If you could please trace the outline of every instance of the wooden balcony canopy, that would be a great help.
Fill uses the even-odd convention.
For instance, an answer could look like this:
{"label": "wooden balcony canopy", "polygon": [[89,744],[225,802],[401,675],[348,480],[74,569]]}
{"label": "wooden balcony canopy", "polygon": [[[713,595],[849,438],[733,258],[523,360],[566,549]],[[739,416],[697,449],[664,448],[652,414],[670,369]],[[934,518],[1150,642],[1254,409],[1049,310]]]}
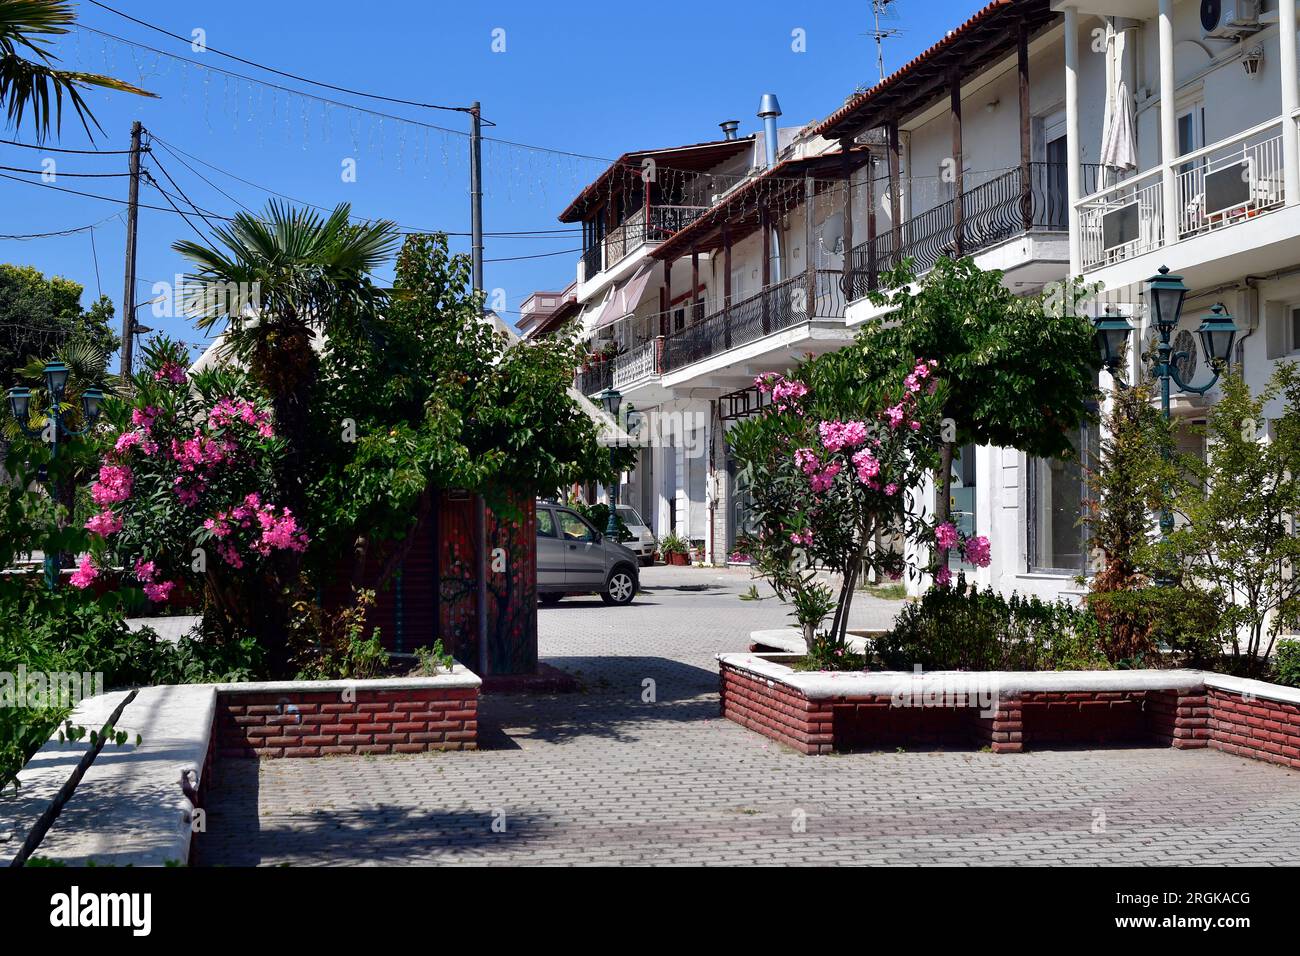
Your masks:
{"label": "wooden balcony canopy", "polygon": [[984,69],[1016,51],[1022,24],[1031,35],[1053,24],[1061,15],[1050,8],[1050,0],[994,0],[938,42],[873,87],[850,98],[844,105],[814,127],[812,132],[831,139],[849,138],[892,121],[898,122],[949,95],[954,75],[968,80]]}
{"label": "wooden balcony canopy", "polygon": [[[723,229],[727,232],[726,241],[734,244],[760,227],[763,209],[774,215],[804,201],[804,177],[813,176],[822,192],[844,177],[846,156],[839,150],[822,155],[781,162],[739,186],[690,224],[659,245],[651,254],[655,259],[672,261],[690,253],[692,248],[704,252],[720,249],[724,246]],[[866,147],[850,149],[848,158],[850,169],[855,170],[869,161],[870,153]]]}
{"label": "wooden balcony canopy", "polygon": [[594,209],[598,208],[609,193],[624,189],[627,181],[638,176],[644,160],[652,159],[660,169],[687,172],[705,172],[728,160],[753,150],[755,137],[749,136],[669,148],[634,151],[623,154],[579,194],[559,216],[559,221],[566,223],[581,221]]}

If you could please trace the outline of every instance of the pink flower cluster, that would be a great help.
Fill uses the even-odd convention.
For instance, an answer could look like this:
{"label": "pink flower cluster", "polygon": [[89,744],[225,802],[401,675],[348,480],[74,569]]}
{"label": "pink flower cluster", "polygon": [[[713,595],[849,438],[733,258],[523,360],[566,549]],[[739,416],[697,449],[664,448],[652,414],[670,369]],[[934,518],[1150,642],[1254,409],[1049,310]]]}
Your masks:
{"label": "pink flower cluster", "polygon": [[92,498],[97,505],[106,506],[126,500],[130,495],[132,488],[132,473],[129,466],[105,463],[101,467],[98,477],[91,490]]}
{"label": "pink flower cluster", "polygon": [[79,589],[86,589],[98,576],[99,572],[94,566],[89,555],[84,555],[81,560],[76,571],[69,578],[71,584]]}
{"label": "pink flower cluster", "polygon": [[86,521],[85,528],[98,536],[106,538],[122,529],[123,525],[122,519],[106,508],[99,514]]}
{"label": "pink flower cluster", "polygon": [[983,536],[973,536],[965,541],[963,545],[964,556],[967,561],[979,567],[987,567],[991,561],[991,546],[987,538]]}
{"label": "pink flower cluster", "polygon": [[880,486],[878,480],[881,468],[880,462],[867,449],[862,449],[854,454],[851,459],[859,481],[873,490],[879,490]]}
{"label": "pink flower cluster", "polygon": [[[920,421],[908,417],[908,407],[922,387],[921,383],[930,377],[938,365],[936,360],[920,360],[905,380],[905,394],[901,401],[885,410],[884,415],[890,428],[895,430],[905,424],[913,431],[919,430],[921,425]],[[933,390],[934,382],[929,386]]]}
{"label": "pink flower cluster", "polygon": [[154,373],[154,377],[155,381],[164,381],[176,384],[184,384],[187,380],[186,370],[178,362],[168,361],[163,363],[159,369]]}
{"label": "pink flower cluster", "polygon": [[273,550],[304,551],[308,541],[306,533],[298,527],[296,519],[288,508],[282,508],[278,515],[273,505],[262,502],[258,493],[251,493],[241,503],[228,512],[222,511],[204,521],[204,527],[222,542],[217,546],[218,554],[230,565],[237,568],[244,565],[233,542],[227,540],[236,529],[253,529],[257,535],[249,546],[258,554],[266,556]]}
{"label": "pink flower cluster", "polygon": [[958,543],[958,533],[956,528],[951,522],[945,522],[935,526],[935,540],[938,547],[943,550],[950,550]]}
{"label": "pink flower cluster", "polygon": [[790,539],[792,543],[802,545],[807,547],[812,545],[814,540],[814,535],[810,528],[801,532],[791,532]]}
{"label": "pink flower cluster", "polygon": [[208,416],[208,423],[215,428],[226,428],[233,422],[238,421],[256,429],[260,437],[269,438],[275,436],[271,426],[269,413],[257,409],[253,403],[243,399],[229,397],[220,399],[213,407]]}
{"label": "pink flower cluster", "polygon": [[143,583],[143,590],[147,598],[154,603],[160,603],[166,600],[176,586],[176,581],[157,581],[158,572],[155,562],[137,559],[133,568],[136,578]]}
{"label": "pink flower cluster", "polygon": [[778,373],[768,373],[754,378],[754,383],[761,393],[771,395],[773,402],[779,411],[784,411],[797,407],[797,402],[808,394],[808,389],[806,385],[796,380],[790,380]]}
{"label": "pink flower cluster", "polygon": [[822,421],[818,426],[823,445],[828,452],[837,452],[844,448],[854,448],[864,443],[868,435],[868,429],[866,423],[859,421]]}

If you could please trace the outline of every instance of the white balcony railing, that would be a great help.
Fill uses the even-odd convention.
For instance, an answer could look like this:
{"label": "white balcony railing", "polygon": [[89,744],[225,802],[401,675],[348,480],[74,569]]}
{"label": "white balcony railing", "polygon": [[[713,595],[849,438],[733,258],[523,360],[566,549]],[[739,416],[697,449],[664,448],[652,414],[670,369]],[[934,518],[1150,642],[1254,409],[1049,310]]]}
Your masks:
{"label": "white balcony railing", "polygon": [[1179,164],[1176,182],[1180,208],[1178,222],[1180,239],[1222,228],[1284,204],[1283,134],[1274,123],[1269,129],[1253,136],[1241,136],[1193,154]]}
{"label": "white balcony railing", "polygon": [[1122,182],[1083,199],[1079,204],[1079,218],[1081,265],[1085,271],[1141,255],[1159,246],[1163,230],[1162,171],[1158,169],[1153,172]]}
{"label": "white balcony railing", "polygon": [[1173,211],[1176,242],[1230,226],[1283,206],[1285,202],[1283,136],[1297,136],[1294,122],[1275,118],[1195,151],[1082,199],[1078,205],[1082,269],[1086,271],[1130,259],[1160,247],[1165,242],[1163,177],[1166,169],[1173,168],[1175,207]]}
{"label": "white balcony railing", "polygon": [[660,339],[651,339],[618,356],[614,361],[613,380],[613,387],[621,390],[656,376],[659,372],[657,358]]}

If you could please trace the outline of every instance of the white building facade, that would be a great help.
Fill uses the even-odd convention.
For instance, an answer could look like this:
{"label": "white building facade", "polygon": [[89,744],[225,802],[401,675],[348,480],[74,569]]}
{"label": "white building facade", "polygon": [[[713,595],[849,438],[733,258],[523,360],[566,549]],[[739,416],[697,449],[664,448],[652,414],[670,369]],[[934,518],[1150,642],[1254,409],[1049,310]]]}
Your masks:
{"label": "white building facade", "polygon": [[[589,395],[611,385],[638,409],[682,425],[643,454],[621,491],[661,536],[670,530],[698,544],[702,559],[721,564],[744,529],[744,496],[725,448],[727,423],[758,408],[753,376],[786,368],[802,355],[836,349],[882,313],[863,297],[882,271],[907,256],[924,272],[942,255],[971,255],[981,267],[1002,269],[1009,288],[1030,295],[1073,274],[1101,287],[1099,298],[1078,307],[1124,313],[1137,327],[1130,362],[1150,336],[1144,281],[1166,265],[1190,287],[1178,337],[1196,351],[1190,335],[1212,305],[1222,302],[1241,328],[1233,361],[1257,389],[1279,359],[1300,358],[1300,146],[1295,7],[1279,0],[1208,4],[1184,0],[996,0],[899,70],[817,124],[777,132],[772,156],[763,133],[673,150],[626,155],[619,164],[635,171],[651,158],[663,179],[652,189],[619,201],[609,178],[592,185],[560,218],[584,223],[586,249],[574,289],[588,339],[612,356],[579,374]],[[951,508],[964,530],[991,538],[991,566],[964,569],[979,584],[1051,598],[1078,596],[1092,562],[1083,521],[1084,468],[1101,440],[1093,425],[1079,430],[1077,461],[1038,461],[1010,448],[966,448],[957,460]],[[1174,413],[1189,423],[1202,421],[1210,394],[1175,397]],[[1202,363],[1181,370],[1198,383],[1209,377]]]}

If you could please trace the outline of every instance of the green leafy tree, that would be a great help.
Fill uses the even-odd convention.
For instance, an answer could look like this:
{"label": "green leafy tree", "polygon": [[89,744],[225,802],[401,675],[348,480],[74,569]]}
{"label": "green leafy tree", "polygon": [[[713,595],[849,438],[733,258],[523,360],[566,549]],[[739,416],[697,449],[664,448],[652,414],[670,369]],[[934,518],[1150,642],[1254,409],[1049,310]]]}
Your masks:
{"label": "green leafy tree", "polygon": [[52,131],[60,132],[65,98],[90,136],[92,122],[96,129],[102,129],[85,102],[82,91],[89,88],[101,88],[153,97],[151,93],[118,79],[96,74],[59,69],[49,38],[67,34],[77,21],[73,5],[65,0],[0,0],[0,105],[6,110],[8,126],[19,128],[30,111],[37,139],[42,140]]}
{"label": "green leafy tree", "polygon": [[1255,396],[1239,375],[1227,373],[1221,381],[1222,395],[1210,411],[1205,429],[1207,456],[1178,456],[1179,481],[1170,487],[1174,513],[1182,518],[1166,541],[1154,545],[1152,564],[1161,573],[1220,592],[1228,598],[1225,614],[1230,625],[1232,651],[1239,669],[1260,674],[1279,634],[1300,617],[1300,538],[1296,524],[1300,509],[1300,373],[1295,363],[1279,363],[1267,385]]}
{"label": "green leafy tree", "polygon": [[[942,416],[952,424],[943,431],[937,475],[937,522],[948,521],[952,465],[956,449],[967,444],[1010,447],[1040,458],[1073,456],[1072,437],[1087,418],[1089,404],[1096,399],[1098,364],[1091,323],[1068,307],[1086,291],[1076,283],[1068,283],[1050,299],[1020,297],[1004,285],[1001,271],[979,269],[970,258],[955,260],[944,257],[919,281],[912,272],[910,261],[881,277],[881,287],[895,291],[871,293],[873,304],[890,308],[890,315],[865,327],[858,338],[865,354],[868,378],[880,379],[912,355],[938,359],[948,386]],[[941,547],[941,566],[947,555]]]}
{"label": "green leafy tree", "polygon": [[0,388],[11,384],[16,371],[34,360],[53,357],[70,343],[81,342],[94,347],[107,358],[120,346],[120,340],[111,328],[115,310],[110,299],[103,295],[86,310],[81,305],[83,286],[60,276],[47,277],[34,267],[0,264]]}
{"label": "green leafy tree", "polygon": [[445,235],[408,237],[397,260],[397,280],[386,310],[336,325],[328,339],[312,395],[312,446],[318,456],[311,464],[310,509],[320,542],[313,552],[317,572],[326,575],[341,556],[352,559],[354,586],[360,586],[365,561],[384,542],[379,587],[394,572],[409,548],[411,530],[435,507],[438,490],[457,488],[483,494],[494,509],[510,515],[520,496],[532,496],[577,482],[606,479],[612,474],[610,450],[598,444],[596,424],[568,393],[581,350],[572,335],[553,336],[531,344],[514,344],[481,314],[481,296],[469,293],[469,258],[450,255]]}

